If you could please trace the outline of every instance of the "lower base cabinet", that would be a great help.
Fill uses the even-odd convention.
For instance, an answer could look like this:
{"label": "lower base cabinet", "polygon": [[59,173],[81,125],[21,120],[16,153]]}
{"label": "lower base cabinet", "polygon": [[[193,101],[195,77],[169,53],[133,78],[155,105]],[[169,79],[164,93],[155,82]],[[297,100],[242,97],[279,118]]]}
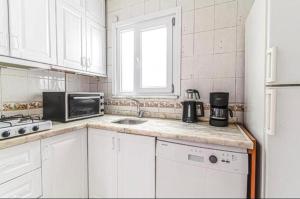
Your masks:
{"label": "lower base cabinet", "polygon": [[76,131],[45,139],[41,141],[42,151],[42,178],[43,198],[88,198],[87,167],[87,131],[88,130],[84,129]]}
{"label": "lower base cabinet", "polygon": [[41,179],[41,169],[38,169],[33,171],[22,176],[16,178],[8,182],[1,185],[0,186],[0,198],[38,198],[42,196]]}
{"label": "lower base cabinet", "polygon": [[97,129],[89,129],[88,143],[89,177],[89,198],[155,198],[155,138],[151,137],[132,135]]}

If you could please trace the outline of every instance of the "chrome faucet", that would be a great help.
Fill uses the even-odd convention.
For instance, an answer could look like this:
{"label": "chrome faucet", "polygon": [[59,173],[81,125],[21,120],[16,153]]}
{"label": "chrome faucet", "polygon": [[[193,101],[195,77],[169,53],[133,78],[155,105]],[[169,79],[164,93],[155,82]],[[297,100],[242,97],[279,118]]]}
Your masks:
{"label": "chrome faucet", "polygon": [[141,110],[140,109],[140,102],[138,100],[131,98],[126,98],[129,100],[136,102],[137,108],[137,117],[142,118],[144,114],[145,111]]}

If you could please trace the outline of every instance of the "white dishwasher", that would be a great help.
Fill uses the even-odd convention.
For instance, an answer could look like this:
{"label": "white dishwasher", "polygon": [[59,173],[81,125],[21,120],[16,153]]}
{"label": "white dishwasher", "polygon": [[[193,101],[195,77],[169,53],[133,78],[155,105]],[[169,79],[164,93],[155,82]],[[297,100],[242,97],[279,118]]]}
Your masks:
{"label": "white dishwasher", "polygon": [[193,146],[157,140],[156,181],[156,197],[159,198],[247,198],[248,164],[248,153],[227,151],[220,149],[206,148],[202,148],[198,146]]}

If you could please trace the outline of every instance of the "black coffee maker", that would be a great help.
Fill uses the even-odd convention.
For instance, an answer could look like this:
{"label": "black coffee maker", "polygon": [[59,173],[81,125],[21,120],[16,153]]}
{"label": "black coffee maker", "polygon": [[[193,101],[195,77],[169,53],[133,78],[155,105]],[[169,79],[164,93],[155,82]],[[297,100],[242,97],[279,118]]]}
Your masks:
{"label": "black coffee maker", "polygon": [[210,100],[211,110],[210,121],[210,125],[218,127],[224,127],[228,126],[228,116],[233,117],[233,115],[232,110],[228,108],[229,98],[229,93],[217,92],[213,93],[210,93]]}
{"label": "black coffee maker", "polygon": [[200,99],[200,95],[198,91],[194,89],[190,89],[186,90],[186,100],[182,102],[183,108],[183,112],[182,121],[188,123],[193,123],[198,122],[198,117],[202,117],[204,116],[204,112],[203,103],[199,101]]}

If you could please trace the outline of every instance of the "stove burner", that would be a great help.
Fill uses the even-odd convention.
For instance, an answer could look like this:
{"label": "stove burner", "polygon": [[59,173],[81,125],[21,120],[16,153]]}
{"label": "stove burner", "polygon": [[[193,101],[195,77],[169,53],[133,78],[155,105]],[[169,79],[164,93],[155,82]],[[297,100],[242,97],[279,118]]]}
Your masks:
{"label": "stove burner", "polygon": [[0,120],[0,140],[6,139],[23,135],[51,129],[52,127],[52,122],[50,121],[45,121],[40,119],[42,118],[38,115],[24,115],[21,114],[17,115],[9,116],[1,115]]}

